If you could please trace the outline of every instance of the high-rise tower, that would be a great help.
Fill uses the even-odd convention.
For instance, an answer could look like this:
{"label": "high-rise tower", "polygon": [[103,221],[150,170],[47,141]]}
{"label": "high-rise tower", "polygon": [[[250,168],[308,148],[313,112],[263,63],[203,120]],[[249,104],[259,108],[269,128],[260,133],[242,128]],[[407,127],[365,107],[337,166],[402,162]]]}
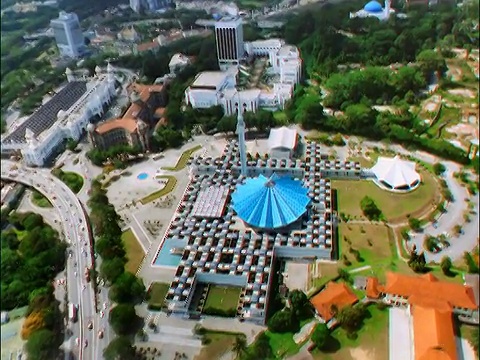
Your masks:
{"label": "high-rise tower", "polygon": [[222,18],[215,23],[215,32],[217,55],[220,69],[225,70],[232,65],[238,65],[240,61],[244,56],[244,47],[243,32],[242,19],[238,16],[233,17],[226,17]]}
{"label": "high-rise tower", "polygon": [[236,132],[238,136],[239,149],[240,155],[241,171],[241,175],[245,177],[247,176],[246,150],[245,135],[245,123],[243,117],[243,108],[240,103],[240,99],[238,99],[237,112],[237,123]]}
{"label": "high-rise tower", "polygon": [[75,13],[68,13],[61,11],[57,19],[51,20],[50,25],[53,30],[57,46],[61,55],[73,58],[79,57],[84,52],[85,46],[85,40],[80,25],[78,17]]}

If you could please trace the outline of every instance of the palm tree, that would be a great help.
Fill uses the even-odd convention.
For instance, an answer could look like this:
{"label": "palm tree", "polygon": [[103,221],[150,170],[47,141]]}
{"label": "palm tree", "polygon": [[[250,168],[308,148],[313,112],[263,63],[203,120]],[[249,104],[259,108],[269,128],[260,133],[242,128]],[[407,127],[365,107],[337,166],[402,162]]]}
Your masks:
{"label": "palm tree", "polygon": [[237,336],[233,345],[233,351],[237,354],[237,358],[238,358],[245,352],[247,348],[247,344],[246,340],[244,336]]}

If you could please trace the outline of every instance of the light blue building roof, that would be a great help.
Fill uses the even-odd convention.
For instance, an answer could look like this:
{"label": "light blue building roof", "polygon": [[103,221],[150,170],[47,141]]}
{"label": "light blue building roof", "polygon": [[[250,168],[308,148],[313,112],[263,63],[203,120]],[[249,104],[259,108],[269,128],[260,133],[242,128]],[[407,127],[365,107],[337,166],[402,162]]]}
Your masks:
{"label": "light blue building roof", "polygon": [[303,187],[300,181],[291,179],[290,177],[279,177],[274,173],[269,179],[262,175],[256,178],[248,178],[244,184],[238,185],[236,191],[232,194],[233,208],[239,217],[248,224],[254,227],[273,229],[283,227],[290,224],[300,218],[306,211],[311,200],[308,195],[308,189]]}
{"label": "light blue building roof", "polygon": [[383,12],[383,10],[382,5],[378,2],[373,0],[369,2],[364,6],[364,10],[368,12],[375,13]]}

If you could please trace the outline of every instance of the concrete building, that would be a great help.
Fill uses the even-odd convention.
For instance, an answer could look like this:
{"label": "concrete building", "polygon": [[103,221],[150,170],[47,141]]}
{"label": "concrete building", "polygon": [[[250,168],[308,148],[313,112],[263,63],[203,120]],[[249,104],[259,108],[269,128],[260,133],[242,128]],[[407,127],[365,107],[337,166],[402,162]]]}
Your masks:
{"label": "concrete building", "polygon": [[182,70],[187,66],[191,64],[191,61],[189,57],[183,54],[179,53],[173,55],[169,63],[170,74],[174,74]]}
{"label": "concrete building", "polygon": [[129,107],[121,118],[111,119],[97,125],[89,124],[87,129],[89,141],[95,148],[99,148],[105,150],[114,145],[128,145],[134,147],[140,147],[144,152],[150,148],[150,132],[162,119],[163,110],[166,103],[165,87],[162,85],[143,85],[135,83],[128,88],[131,103]]}
{"label": "concrete building", "polygon": [[[336,248],[335,240],[336,220],[332,202],[330,180],[324,175],[344,171],[346,177],[360,176],[361,171],[358,163],[336,163],[321,159],[320,147],[315,143],[308,143],[306,157],[302,160],[253,158],[247,154],[246,175],[242,175],[242,162],[239,141],[228,143],[221,158],[193,159],[190,170],[190,182],[161,243],[172,242],[182,250],[182,256],[167,294],[166,303],[172,315],[186,317],[198,311],[204,289],[210,284],[241,287],[237,308],[237,316],[248,321],[264,324],[270,295],[275,261],[280,258],[295,259],[331,259],[332,253]],[[306,194],[307,206],[303,200],[296,202],[294,211],[290,206],[276,206],[276,213],[269,213],[262,204],[268,193],[272,194],[279,189],[282,198]],[[265,211],[259,212],[242,207],[242,202],[251,198],[250,204],[262,205]],[[154,261],[154,266],[165,266],[156,263],[159,253],[165,250],[161,246]],[[272,230],[270,226],[279,227]]]}
{"label": "concrete building", "polygon": [[284,41],[279,39],[272,39],[245,43],[245,51],[248,57],[268,56],[270,68],[267,70],[273,75],[278,75],[278,82],[274,82],[270,88],[256,88],[237,90],[237,78],[243,66],[237,67],[231,66],[225,71],[209,71],[198,74],[191,86],[186,89],[185,94],[186,102],[195,108],[206,108],[217,105],[221,105],[227,115],[235,114],[237,102],[241,103],[245,111],[254,112],[261,108],[269,110],[284,109],[286,102],[293,96],[294,86],[301,81],[302,62],[298,49],[290,45],[285,45]]}
{"label": "concrete building", "polygon": [[382,8],[381,4],[375,0],[372,0],[365,5],[364,8],[354,13],[350,13],[350,18],[355,18],[357,17],[361,18],[374,17],[380,20],[380,21],[384,21],[388,20],[391,16],[395,14],[395,10],[391,8],[391,4],[390,0],[385,0],[385,8]]}
{"label": "concrete building", "polygon": [[82,55],[85,50],[85,40],[80,25],[78,17],[75,13],[68,13],[61,11],[57,19],[51,20],[50,25],[53,30],[57,46],[61,55],[67,57],[76,58]]}
{"label": "concrete building", "polygon": [[268,145],[270,152],[270,156],[274,158],[285,159],[291,158],[297,146],[298,135],[296,129],[290,129],[286,127],[280,127],[282,128],[271,129],[268,141]]}
{"label": "concrete building", "polygon": [[237,16],[233,16],[231,17],[224,17],[215,22],[215,34],[217,55],[220,69],[224,70],[233,65],[238,65],[243,58],[245,54],[243,34],[243,26],[241,17]]}
{"label": "concrete building", "polygon": [[171,0],[130,0],[130,7],[134,12],[138,13],[143,11],[148,12],[154,12],[170,6],[172,2]]}
{"label": "concrete building", "polygon": [[26,120],[2,139],[1,148],[2,158],[14,155],[20,155],[28,166],[44,166],[49,159],[59,151],[63,142],[69,138],[78,141],[93,117],[102,115],[106,111],[106,107],[113,99],[115,95],[115,79],[114,70],[110,65],[106,74],[98,70],[94,77],[86,80],[77,80],[71,71],[67,70],[67,76],[69,83],[36,111]]}

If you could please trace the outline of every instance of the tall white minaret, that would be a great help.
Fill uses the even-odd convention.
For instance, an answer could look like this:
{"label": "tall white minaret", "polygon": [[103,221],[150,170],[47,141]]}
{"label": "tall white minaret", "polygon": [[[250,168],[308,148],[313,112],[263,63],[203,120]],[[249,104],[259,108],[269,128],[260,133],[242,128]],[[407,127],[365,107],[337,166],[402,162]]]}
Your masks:
{"label": "tall white minaret", "polygon": [[237,123],[236,132],[238,136],[239,149],[240,155],[241,171],[241,175],[245,177],[247,176],[246,150],[245,135],[245,123],[243,117],[243,108],[240,103],[240,99],[238,96],[237,115]]}
{"label": "tall white minaret", "polygon": [[391,4],[390,0],[385,0],[385,10],[384,8],[385,14],[385,19],[389,19],[390,15]]}

